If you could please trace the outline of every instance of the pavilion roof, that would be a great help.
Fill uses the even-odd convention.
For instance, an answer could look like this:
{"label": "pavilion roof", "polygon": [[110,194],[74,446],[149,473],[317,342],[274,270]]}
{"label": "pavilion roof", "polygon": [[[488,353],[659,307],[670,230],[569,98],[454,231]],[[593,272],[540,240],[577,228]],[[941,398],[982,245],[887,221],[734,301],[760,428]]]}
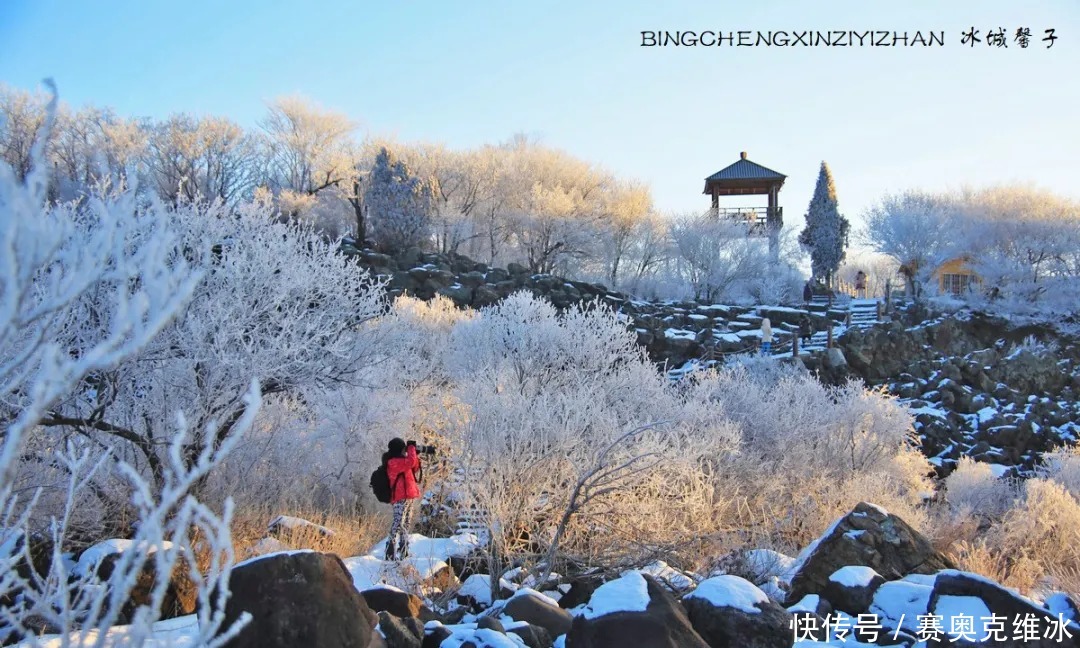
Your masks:
{"label": "pavilion roof", "polygon": [[747,159],[745,153],[741,153],[741,159],[706,178],[707,184],[719,181],[774,180],[784,180],[786,176]]}

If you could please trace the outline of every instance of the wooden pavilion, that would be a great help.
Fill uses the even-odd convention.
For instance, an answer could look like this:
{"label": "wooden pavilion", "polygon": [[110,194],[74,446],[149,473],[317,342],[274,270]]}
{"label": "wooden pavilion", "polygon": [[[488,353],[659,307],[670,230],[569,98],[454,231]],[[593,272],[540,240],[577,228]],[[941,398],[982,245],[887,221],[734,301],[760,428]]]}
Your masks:
{"label": "wooden pavilion", "polygon": [[[779,232],[783,224],[782,209],[778,204],[778,193],[785,180],[786,176],[747,159],[747,154],[744,150],[736,162],[706,178],[704,193],[711,195],[713,212],[718,216],[746,221],[749,234],[754,235],[768,236],[770,257],[777,261],[779,254]],[[768,203],[766,207],[739,208],[720,208],[719,201],[720,196],[743,196],[746,195],[768,195]]]}

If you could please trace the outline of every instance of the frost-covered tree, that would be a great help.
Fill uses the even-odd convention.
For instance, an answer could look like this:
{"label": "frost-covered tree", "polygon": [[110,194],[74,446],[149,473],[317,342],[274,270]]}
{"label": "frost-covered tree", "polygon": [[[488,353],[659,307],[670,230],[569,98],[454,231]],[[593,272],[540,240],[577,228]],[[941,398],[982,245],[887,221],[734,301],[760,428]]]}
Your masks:
{"label": "frost-covered tree", "polygon": [[[42,417],[73,393],[82,393],[94,377],[141,353],[192,295],[201,275],[179,251],[169,218],[159,210],[143,208],[130,191],[85,200],[81,205],[51,203],[45,149],[57,110],[55,95],[45,112],[40,135],[31,148],[27,166],[17,169],[0,162],[0,343],[0,600],[0,641],[7,643],[38,634],[42,624],[58,629],[62,646],[100,645],[106,630],[117,623],[131,591],[145,569],[169,575],[183,557],[194,556],[194,534],[210,563],[201,570],[191,559],[186,562],[190,578],[201,585],[198,644],[221,645],[230,631],[217,638],[223,619],[223,597],[216,600],[218,612],[211,613],[211,589],[227,595],[226,571],[232,559],[227,502],[222,516],[188,496],[189,486],[216,465],[236,436],[228,435],[217,449],[202,444],[191,461],[179,461],[188,429],[180,412],[159,440],[166,458],[160,488],[152,492],[137,469],[120,462],[111,478],[127,483],[137,521],[130,545],[102,583],[94,564],[83,571],[66,560],[71,522],[93,489],[89,482],[104,470],[99,449],[78,435],[43,448],[27,442]],[[129,628],[128,645],[144,644],[160,611],[154,605],[137,608]],[[56,490],[63,494],[61,505],[50,518],[35,523],[41,501]],[[17,479],[29,467],[42,467],[57,479],[48,483],[22,484]],[[160,576],[143,591],[152,601],[161,601],[171,580]],[[245,397],[247,415],[235,428],[246,428],[258,406],[258,392],[249,389]],[[53,544],[44,570],[31,545],[43,537]]]}
{"label": "frost-covered tree", "polygon": [[926,530],[926,512],[922,505],[933,489],[928,477],[932,467],[918,449],[910,412],[881,390],[868,390],[856,382],[837,387],[825,386],[803,368],[755,359],[714,372],[696,372],[689,377],[686,399],[712,401],[723,414],[718,418],[740,431],[738,453],[715,464],[716,486],[724,495],[725,507],[720,512],[728,528],[739,528],[748,534],[762,534],[761,541],[800,548],[817,536],[830,521],[846,513],[859,501],[874,501]]}
{"label": "frost-covered tree", "polygon": [[[204,442],[215,448],[245,414],[244,396],[252,379],[257,378],[261,392],[270,399],[277,395],[304,396],[360,380],[364,367],[375,359],[362,326],[381,311],[378,284],[354,267],[310,227],[272,222],[267,206],[256,203],[227,209],[223,204],[184,204],[167,212],[176,223],[175,253],[205,272],[187,305],[138,354],[94,374],[84,388],[53,406],[39,423],[52,439],[74,434],[93,439],[139,468],[160,488],[165,464],[160,441],[169,429],[160,412],[183,411],[191,422],[192,435],[184,450],[184,460],[194,461]],[[92,301],[80,305],[90,326],[107,327],[113,315],[96,311]],[[72,331],[72,345],[80,342],[83,331]]]}
{"label": "frost-covered tree", "polygon": [[549,569],[553,558],[614,566],[649,562],[656,547],[689,542],[707,523],[695,519],[692,510],[707,507],[711,492],[698,466],[704,456],[717,456],[734,442],[731,428],[712,424],[719,412],[681,401],[645,358],[632,333],[615,315],[601,308],[572,309],[560,315],[549,303],[522,292],[455,325],[448,347],[447,369],[459,413],[447,434],[455,443],[470,499],[484,512],[492,540],[489,550],[493,564],[516,558],[535,566],[546,557]]}
{"label": "frost-covered tree", "polygon": [[31,152],[37,137],[45,122],[48,99],[42,94],[25,92],[0,83],[0,157],[14,172],[19,181],[25,180],[31,171],[33,158]]}
{"label": "frost-covered tree", "polygon": [[388,149],[382,148],[376,158],[368,178],[365,199],[371,221],[372,236],[381,245],[393,250],[400,250],[412,246],[420,245],[429,235],[431,219],[435,203],[436,187],[433,180],[413,174],[403,160],[395,159]]}
{"label": "frost-covered tree", "polygon": [[810,252],[813,275],[831,283],[832,277],[843,260],[848,243],[849,223],[839,212],[835,184],[827,164],[822,162],[815,190],[805,217],[806,226],[799,236],[799,242]]}
{"label": "frost-covered tree", "polygon": [[349,191],[356,172],[350,141],[354,126],[351,120],[341,113],[326,110],[300,97],[283,97],[270,104],[268,114],[260,124],[265,134],[266,183],[280,201],[283,212],[293,217],[302,215],[314,206],[316,196],[331,190]]}
{"label": "frost-covered tree", "polygon": [[695,299],[708,302],[714,301],[738,282],[765,275],[769,271],[766,251],[760,240],[747,236],[745,227],[738,223],[723,219],[718,219],[709,212],[698,214],[677,215],[671,220],[670,235],[674,250],[677,271],[683,276],[692,290]]}
{"label": "frost-covered tree", "polygon": [[197,118],[184,114],[178,114],[159,124],[154,125],[150,132],[147,154],[148,172],[160,198],[174,204],[201,199],[219,200],[232,205],[243,198],[253,187],[256,177],[256,164],[257,148],[255,138],[231,121],[218,118]]}
{"label": "frost-covered tree", "polygon": [[921,289],[938,265],[960,252],[956,244],[962,237],[958,235],[960,220],[953,202],[943,196],[917,191],[907,191],[901,194],[885,196],[867,212],[865,239],[878,252],[890,256],[900,264],[900,271],[908,281],[909,287],[916,297],[922,294]]}

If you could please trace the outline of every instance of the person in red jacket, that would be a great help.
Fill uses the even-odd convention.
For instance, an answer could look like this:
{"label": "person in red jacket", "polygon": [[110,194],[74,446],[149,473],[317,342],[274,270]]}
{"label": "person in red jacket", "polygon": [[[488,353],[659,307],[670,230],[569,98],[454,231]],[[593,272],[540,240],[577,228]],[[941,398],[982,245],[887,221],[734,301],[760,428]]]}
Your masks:
{"label": "person in red jacket", "polygon": [[386,560],[400,560],[408,556],[408,545],[412,519],[413,501],[420,497],[420,489],[417,483],[416,474],[420,467],[415,440],[407,443],[399,438],[393,438],[388,445],[388,452],[383,455],[391,488],[391,503],[393,507],[393,518],[386,547]]}

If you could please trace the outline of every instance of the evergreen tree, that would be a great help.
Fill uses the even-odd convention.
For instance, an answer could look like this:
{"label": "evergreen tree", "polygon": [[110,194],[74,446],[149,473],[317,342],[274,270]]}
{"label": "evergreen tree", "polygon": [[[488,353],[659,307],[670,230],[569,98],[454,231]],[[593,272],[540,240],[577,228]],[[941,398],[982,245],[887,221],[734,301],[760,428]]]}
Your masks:
{"label": "evergreen tree", "polygon": [[436,192],[434,181],[413,175],[403,161],[393,159],[392,155],[386,148],[382,148],[370,173],[364,200],[368,207],[373,238],[381,245],[388,249],[400,250],[420,244],[429,234]]}
{"label": "evergreen tree", "polygon": [[826,163],[822,162],[814,194],[805,217],[807,226],[799,235],[799,242],[811,254],[812,270],[814,276],[824,278],[827,284],[831,284],[832,277],[843,260],[848,243],[849,221],[839,213],[835,185],[830,171]]}

